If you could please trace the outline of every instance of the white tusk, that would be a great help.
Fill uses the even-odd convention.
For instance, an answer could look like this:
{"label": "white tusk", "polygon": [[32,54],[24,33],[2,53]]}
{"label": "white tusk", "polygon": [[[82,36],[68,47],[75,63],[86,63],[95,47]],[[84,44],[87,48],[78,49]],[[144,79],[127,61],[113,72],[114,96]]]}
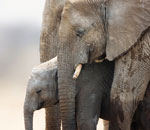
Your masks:
{"label": "white tusk", "polygon": [[99,63],[103,62],[106,58],[100,60],[96,60],[93,62]]}
{"label": "white tusk", "polygon": [[109,121],[105,120],[103,120],[103,126],[104,124],[103,128],[104,126],[104,130],[108,130],[109,128]]}
{"label": "white tusk", "polygon": [[80,73],[82,68],[82,64],[78,64],[75,70],[75,72],[73,76],[73,79],[77,79]]}

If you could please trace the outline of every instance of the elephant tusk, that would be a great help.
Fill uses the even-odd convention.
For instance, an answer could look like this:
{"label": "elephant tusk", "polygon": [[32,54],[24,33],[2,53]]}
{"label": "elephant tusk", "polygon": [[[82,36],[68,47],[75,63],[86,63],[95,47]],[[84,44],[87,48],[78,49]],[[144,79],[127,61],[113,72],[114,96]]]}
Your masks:
{"label": "elephant tusk", "polygon": [[77,79],[80,73],[82,68],[82,64],[78,64],[75,70],[73,77],[73,79]]}
{"label": "elephant tusk", "polygon": [[99,60],[95,60],[94,62],[98,63],[102,63],[105,59],[106,58]]}

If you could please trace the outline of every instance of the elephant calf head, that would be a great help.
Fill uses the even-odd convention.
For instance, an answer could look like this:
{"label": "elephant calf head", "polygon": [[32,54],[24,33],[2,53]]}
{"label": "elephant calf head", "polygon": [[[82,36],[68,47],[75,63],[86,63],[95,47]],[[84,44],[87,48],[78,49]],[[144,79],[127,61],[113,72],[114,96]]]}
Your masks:
{"label": "elephant calf head", "polygon": [[33,67],[32,73],[28,82],[28,86],[26,92],[26,96],[24,106],[24,111],[25,129],[28,130],[32,130],[33,128],[32,124],[33,120],[33,112],[36,110],[50,106],[55,104],[58,102],[58,98],[57,93],[58,95],[57,74],[57,58],[55,58],[38,66],[34,68]]}

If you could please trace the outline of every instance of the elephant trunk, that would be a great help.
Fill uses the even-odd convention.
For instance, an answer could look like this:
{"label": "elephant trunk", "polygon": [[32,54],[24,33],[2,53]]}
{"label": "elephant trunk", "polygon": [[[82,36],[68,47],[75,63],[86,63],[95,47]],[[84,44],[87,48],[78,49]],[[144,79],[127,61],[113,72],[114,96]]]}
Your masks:
{"label": "elephant trunk", "polygon": [[24,120],[25,126],[25,130],[33,130],[33,112],[30,112],[26,107],[25,105],[24,110]]}
{"label": "elephant trunk", "polygon": [[60,52],[59,51],[58,60],[58,81],[59,93],[60,111],[62,122],[62,124],[63,130],[74,130],[76,129],[75,114],[75,80],[73,80],[74,66],[72,62],[72,57],[65,54],[63,53],[66,52],[70,52],[68,48],[67,51],[66,51],[66,47],[64,52]]}
{"label": "elephant trunk", "polygon": [[52,107],[47,107],[46,110],[46,130],[60,130],[61,128],[60,129],[61,125],[61,124],[59,112],[59,105],[57,105],[59,104],[55,105]]}

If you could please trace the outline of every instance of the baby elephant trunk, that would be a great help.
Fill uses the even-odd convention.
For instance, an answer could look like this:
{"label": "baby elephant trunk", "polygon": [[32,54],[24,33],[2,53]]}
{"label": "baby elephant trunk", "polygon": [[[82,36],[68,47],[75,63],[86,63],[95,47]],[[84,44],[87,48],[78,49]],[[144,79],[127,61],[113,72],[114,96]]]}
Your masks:
{"label": "baby elephant trunk", "polygon": [[33,130],[33,112],[30,112],[24,105],[24,120],[25,126],[25,130]]}

